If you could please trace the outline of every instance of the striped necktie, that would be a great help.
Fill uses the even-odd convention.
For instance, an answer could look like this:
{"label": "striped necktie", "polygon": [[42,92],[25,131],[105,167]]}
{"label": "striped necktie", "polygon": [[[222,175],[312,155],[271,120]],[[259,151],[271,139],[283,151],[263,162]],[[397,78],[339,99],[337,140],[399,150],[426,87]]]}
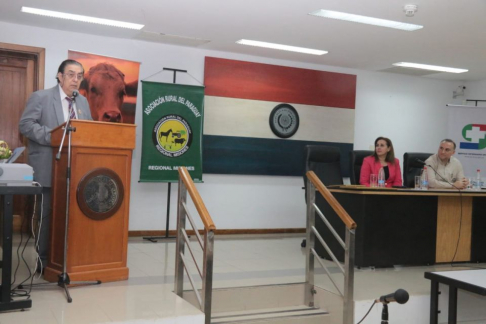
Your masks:
{"label": "striped necktie", "polygon": [[69,118],[72,119],[76,119],[76,116],[75,111],[73,105],[73,98],[67,97],[66,98],[67,102],[68,100],[69,105],[68,109],[69,113]]}

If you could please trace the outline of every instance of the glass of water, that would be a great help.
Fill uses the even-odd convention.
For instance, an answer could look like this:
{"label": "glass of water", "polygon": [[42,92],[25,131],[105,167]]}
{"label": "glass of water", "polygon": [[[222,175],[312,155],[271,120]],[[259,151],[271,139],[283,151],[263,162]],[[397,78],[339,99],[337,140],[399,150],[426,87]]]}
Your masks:
{"label": "glass of water", "polygon": [[370,187],[376,187],[378,186],[377,175],[375,174],[371,174],[370,177]]}
{"label": "glass of water", "polygon": [[415,176],[415,182],[414,189],[419,190],[421,189],[421,176]]}

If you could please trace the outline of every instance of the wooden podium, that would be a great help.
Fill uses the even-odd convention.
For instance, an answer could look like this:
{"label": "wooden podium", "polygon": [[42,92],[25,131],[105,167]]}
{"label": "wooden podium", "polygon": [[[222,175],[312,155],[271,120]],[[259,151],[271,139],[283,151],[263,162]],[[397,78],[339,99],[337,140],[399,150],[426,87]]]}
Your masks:
{"label": "wooden podium", "polygon": [[[67,252],[67,272],[71,281],[84,281],[99,280],[103,282],[128,279],[127,256],[129,206],[132,151],[135,146],[135,125],[88,121],[84,120],[71,120],[72,126],[76,128],[71,137],[71,165],[69,217]],[[52,130],[53,162],[52,203],[52,213],[50,231],[50,254],[44,276],[46,281],[57,282],[59,274],[63,272],[67,188],[68,136],[65,138],[60,160],[55,159],[64,131],[64,124]]]}

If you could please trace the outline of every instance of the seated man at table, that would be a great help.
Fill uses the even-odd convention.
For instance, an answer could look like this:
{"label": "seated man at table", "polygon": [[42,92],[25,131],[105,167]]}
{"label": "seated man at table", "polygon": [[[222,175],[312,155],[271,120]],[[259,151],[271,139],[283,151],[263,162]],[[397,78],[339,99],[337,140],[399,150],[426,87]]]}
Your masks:
{"label": "seated man at table", "polygon": [[444,189],[451,188],[462,189],[466,188],[468,181],[464,176],[463,168],[461,163],[459,160],[452,156],[455,152],[456,145],[454,141],[450,139],[445,139],[440,142],[440,146],[437,154],[430,156],[425,162],[427,166],[432,166],[427,168],[428,182],[430,188],[440,188]]}

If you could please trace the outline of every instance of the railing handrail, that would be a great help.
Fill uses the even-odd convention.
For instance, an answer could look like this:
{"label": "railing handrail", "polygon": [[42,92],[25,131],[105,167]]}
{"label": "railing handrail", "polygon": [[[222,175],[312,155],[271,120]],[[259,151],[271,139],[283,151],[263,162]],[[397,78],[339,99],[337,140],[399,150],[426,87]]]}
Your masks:
{"label": "railing handrail", "polygon": [[[354,324],[354,288],[355,232],[357,225],[332,194],[319,179],[313,171],[306,172],[306,183],[307,187],[306,200],[307,204],[306,239],[306,286],[304,294],[304,303],[309,306],[314,306],[315,283],[314,280],[314,263],[316,259],[319,262],[342,297],[343,299],[343,324]],[[316,204],[316,189],[326,199],[327,203],[341,219],[345,226],[345,242],[343,246],[340,236],[319,209]],[[336,257],[315,226],[316,224],[316,213],[320,216],[324,223],[344,249],[344,268],[340,266],[340,262]],[[327,266],[321,261],[321,257],[314,248],[317,238],[333,261],[339,268],[344,276],[344,291],[341,291],[333,279]]]}
{"label": "railing handrail", "polygon": [[308,171],[306,174],[307,177],[321,194],[326,200],[343,222],[348,229],[354,229],[358,226],[355,222],[335,198],[332,194],[325,186],[313,171]]}
{"label": "railing handrail", "polygon": [[[178,296],[183,297],[184,275],[185,270],[200,307],[205,315],[205,324],[211,324],[212,291],[213,275],[214,247],[214,239],[216,227],[198,191],[195,186],[193,181],[185,167],[178,167],[179,179],[177,220],[177,234],[174,291]],[[188,220],[196,234],[197,239],[203,251],[203,269],[201,270],[191,247],[190,241],[186,231],[186,220]],[[188,192],[204,225],[204,240],[199,236],[198,229],[189,211],[186,203],[187,199],[187,192]],[[193,279],[185,258],[185,251],[186,247],[189,251],[199,276],[202,280],[202,288],[200,293]]]}
{"label": "railing handrail", "polygon": [[215,231],[216,227],[206,207],[189,174],[186,167],[179,167],[178,170],[180,178],[183,182],[186,187],[199,214],[206,230]]}

